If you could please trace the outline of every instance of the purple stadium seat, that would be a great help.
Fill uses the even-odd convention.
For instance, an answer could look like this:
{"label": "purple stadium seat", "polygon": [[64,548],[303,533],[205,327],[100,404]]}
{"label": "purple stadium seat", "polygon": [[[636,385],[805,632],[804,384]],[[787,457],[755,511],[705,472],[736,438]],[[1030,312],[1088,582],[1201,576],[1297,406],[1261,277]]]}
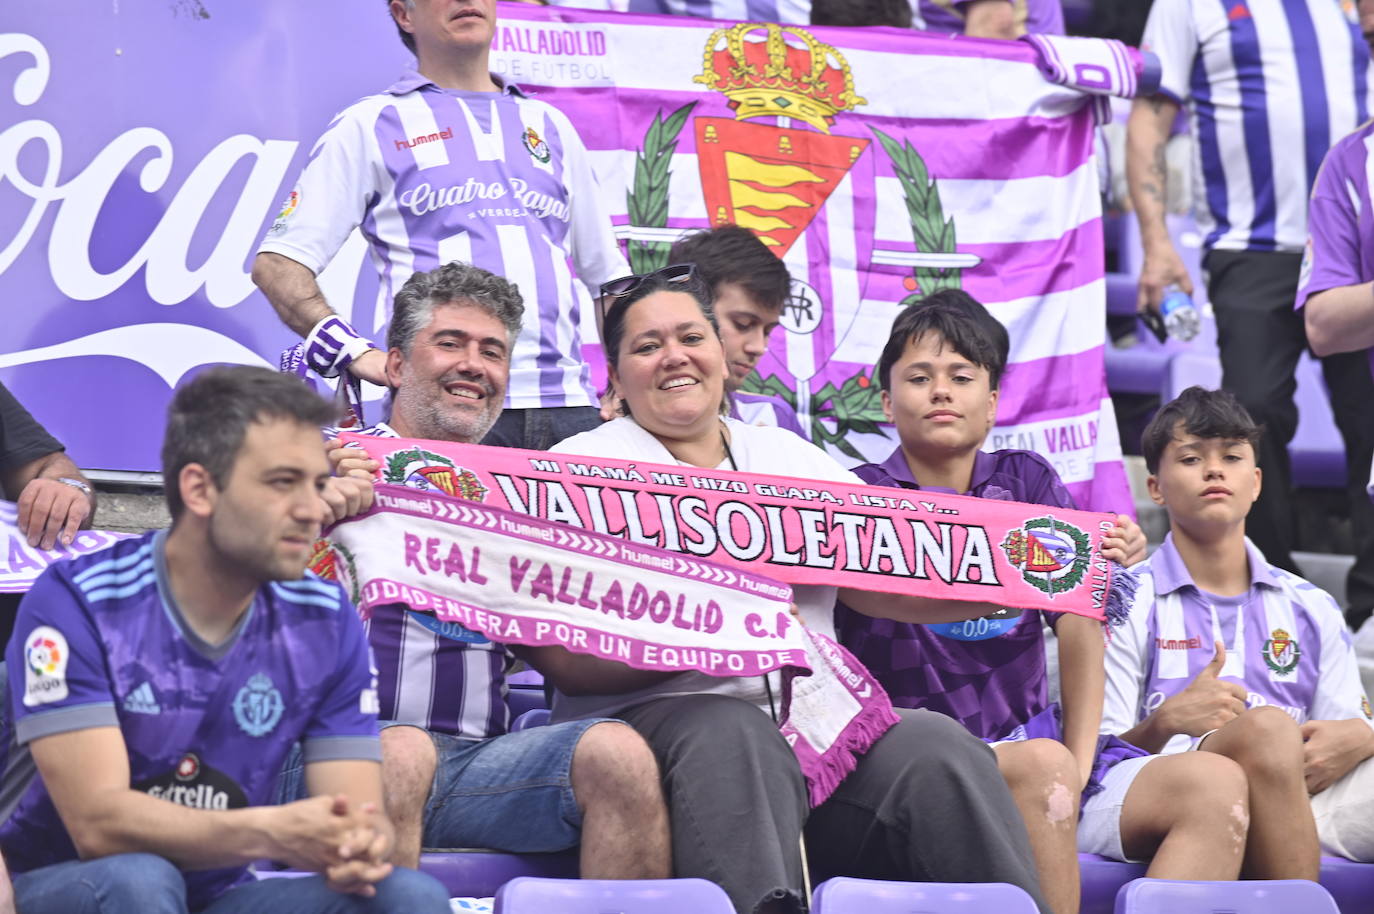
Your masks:
{"label": "purple stadium seat", "polygon": [[516,719],[528,712],[537,709],[547,709],[546,697],[542,689],[526,688],[510,688],[507,694],[506,702],[510,710],[512,720]]}
{"label": "purple stadium seat", "polygon": [[1295,398],[1299,412],[1298,428],[1289,448],[1292,461],[1294,484],[1299,486],[1344,488],[1346,467],[1344,442],[1335,424],[1319,361],[1304,352],[1296,371],[1298,386]]}
{"label": "purple stadium seat", "polygon": [[[1343,441],[1335,425],[1319,362],[1304,353],[1296,369],[1297,387],[1296,400],[1299,412],[1298,428],[1289,446],[1295,485],[1311,487],[1343,487],[1345,478],[1345,450]],[[1194,383],[1212,390],[1220,386],[1222,374],[1219,360],[1214,351],[1203,350],[1181,351],[1170,357],[1160,396],[1167,401]]]}
{"label": "purple stadium seat", "polygon": [[514,719],[510,728],[510,732],[518,732],[533,727],[544,726],[549,723],[551,712],[546,708],[534,708],[523,713]]}
{"label": "purple stadium seat", "polygon": [[1031,896],[1017,886],[999,883],[919,883],[869,880],[837,876],[824,882],[813,891],[812,914],[911,914],[915,912],[938,912],[942,914],[981,914],[994,911],[998,914],[1037,914],[1037,908]]}
{"label": "purple stadium seat", "polygon": [[508,882],[495,895],[494,914],[605,914],[612,911],[618,914],[733,914],[734,909],[726,893],[714,884],[702,879],[647,880],[574,880],[521,877]]}
{"label": "purple stadium seat", "polygon": [[1128,883],[1117,895],[1115,914],[1341,914],[1330,894],[1318,884],[1305,880],[1273,880],[1214,882],[1162,880],[1143,878]]}
{"label": "purple stadium seat", "polygon": [[1081,892],[1079,914],[1112,914],[1117,895],[1122,886],[1145,875],[1146,866],[1120,862],[1094,854],[1079,854]]}
{"label": "purple stadium seat", "polygon": [[1135,276],[1122,273],[1106,273],[1105,278],[1106,300],[1106,310],[1109,315],[1133,315],[1137,313],[1138,282]]}
{"label": "purple stadium seat", "polygon": [[508,684],[514,688],[525,688],[542,690],[544,683],[543,676],[535,669],[526,669],[512,674],[507,677]]}
{"label": "purple stadium seat", "polygon": [[579,873],[578,854],[576,850],[545,854],[509,854],[492,851],[463,849],[459,850],[429,850],[421,855],[420,870],[438,879],[453,896],[492,897],[507,883],[520,877],[539,877],[575,880]]}
{"label": "purple stadium seat", "polygon": [[1320,883],[1331,895],[1342,914],[1374,914],[1374,864],[1352,862],[1343,858],[1324,856],[1321,862]]}

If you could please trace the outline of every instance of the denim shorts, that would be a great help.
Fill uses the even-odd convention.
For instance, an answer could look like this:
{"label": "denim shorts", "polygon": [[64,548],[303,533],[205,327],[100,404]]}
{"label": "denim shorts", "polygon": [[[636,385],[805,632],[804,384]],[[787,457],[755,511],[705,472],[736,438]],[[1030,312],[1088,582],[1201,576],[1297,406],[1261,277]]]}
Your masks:
{"label": "denim shorts", "polygon": [[[484,740],[465,739],[431,731],[429,735],[435,745],[438,761],[426,811],[422,843],[426,849],[483,848],[516,853],[554,852],[576,847],[580,841],[581,813],[571,788],[571,766],[575,747],[585,731],[606,719],[586,719],[528,729]],[[286,802],[306,796],[300,751],[297,746],[288,759],[279,782],[278,802]]]}

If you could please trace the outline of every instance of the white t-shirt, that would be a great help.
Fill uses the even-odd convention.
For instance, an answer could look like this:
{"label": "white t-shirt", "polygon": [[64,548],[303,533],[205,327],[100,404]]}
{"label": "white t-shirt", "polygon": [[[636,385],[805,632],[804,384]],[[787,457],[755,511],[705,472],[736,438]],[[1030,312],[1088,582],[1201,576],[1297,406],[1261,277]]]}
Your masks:
{"label": "white t-shirt", "polygon": [[[730,448],[737,470],[807,479],[863,484],[862,480],[833,460],[828,454],[789,431],[777,427],[753,426],[731,418],[722,418],[730,433]],[[769,695],[763,677],[731,678],[714,677],[690,671],[638,691],[611,696],[557,696],[553,711],[553,721],[610,716],[616,711],[655,697],[708,693],[738,697],[769,711]],[[623,417],[554,445],[551,452],[596,457],[642,460],[665,465],[680,465],[661,442],[630,418]],[[831,638],[835,637],[833,614],[837,588],[830,586],[794,585],[794,601],[807,628]],[[779,674],[769,675],[775,703],[780,711],[781,691]],[[807,689],[807,678],[795,680],[793,690]],[[728,460],[716,469],[732,469]]]}

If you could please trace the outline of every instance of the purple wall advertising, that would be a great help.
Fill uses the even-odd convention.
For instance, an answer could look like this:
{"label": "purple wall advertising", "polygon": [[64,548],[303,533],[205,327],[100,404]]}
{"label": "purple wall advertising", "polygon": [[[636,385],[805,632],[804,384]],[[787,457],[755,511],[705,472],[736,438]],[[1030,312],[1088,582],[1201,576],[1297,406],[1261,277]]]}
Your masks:
{"label": "purple wall advertising", "polygon": [[[170,387],[199,366],[219,362],[276,363],[276,353],[294,341],[248,278],[253,251],[320,132],[338,108],[385,85],[411,63],[381,3],[347,4],[319,0],[267,3],[166,0],[150,4],[10,5],[0,43],[0,297],[6,317],[0,339],[0,378],[86,468],[155,470]],[[322,279],[339,294],[372,277],[355,246]]]}

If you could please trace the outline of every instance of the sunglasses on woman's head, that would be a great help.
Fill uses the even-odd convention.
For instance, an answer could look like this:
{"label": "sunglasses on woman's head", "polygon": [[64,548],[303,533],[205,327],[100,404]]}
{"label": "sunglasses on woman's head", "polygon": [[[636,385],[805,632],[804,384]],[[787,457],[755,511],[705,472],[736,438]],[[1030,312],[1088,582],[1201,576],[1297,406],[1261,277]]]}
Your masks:
{"label": "sunglasses on woman's head", "polygon": [[617,299],[632,293],[646,282],[654,280],[661,280],[668,283],[685,283],[695,274],[695,264],[672,264],[659,270],[643,274],[635,274],[622,277],[603,283],[600,288],[600,293],[603,299]]}

